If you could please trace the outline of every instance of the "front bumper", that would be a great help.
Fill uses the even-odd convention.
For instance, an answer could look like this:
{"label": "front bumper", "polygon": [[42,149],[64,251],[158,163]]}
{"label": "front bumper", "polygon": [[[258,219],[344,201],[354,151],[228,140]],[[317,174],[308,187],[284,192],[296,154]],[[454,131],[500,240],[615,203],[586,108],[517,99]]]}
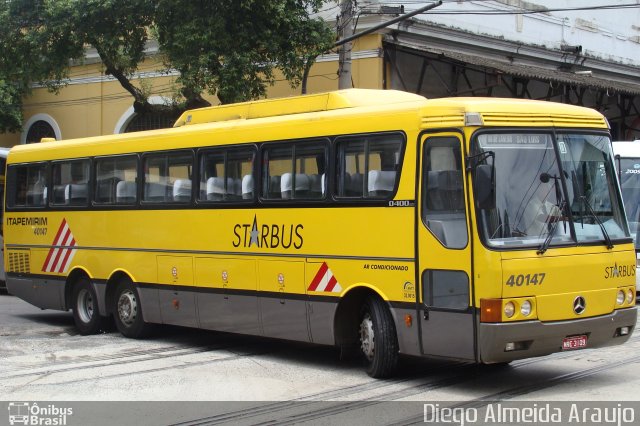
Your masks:
{"label": "front bumper", "polygon": [[[538,356],[542,356],[561,351],[563,339],[569,336],[584,335],[588,336],[586,349],[620,344],[627,341],[635,328],[637,316],[637,308],[630,308],[617,310],[610,314],[596,317],[567,321],[545,322],[535,321],[504,323],[478,323],[478,334],[479,361],[483,363],[497,363]],[[516,342],[520,350],[505,351],[506,344]],[[629,327],[629,334],[619,337],[617,333],[621,327]]]}

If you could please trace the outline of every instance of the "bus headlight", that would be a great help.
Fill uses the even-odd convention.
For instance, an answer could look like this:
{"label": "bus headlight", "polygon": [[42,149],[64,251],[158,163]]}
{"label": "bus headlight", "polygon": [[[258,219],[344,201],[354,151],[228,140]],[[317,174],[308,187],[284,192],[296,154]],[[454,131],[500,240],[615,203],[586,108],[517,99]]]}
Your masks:
{"label": "bus headlight", "polygon": [[621,305],[624,303],[625,299],[625,294],[623,290],[619,290],[617,293],[616,303],[617,305]]}
{"label": "bus headlight", "polygon": [[631,304],[634,298],[634,291],[631,289],[627,289],[627,296],[626,300],[627,304]]}
{"label": "bus headlight", "polygon": [[513,302],[507,302],[504,306],[504,313],[507,318],[510,318],[514,315],[515,311],[515,306]]}
{"label": "bus headlight", "polygon": [[530,301],[527,300],[523,302],[520,308],[520,311],[522,315],[526,317],[526,316],[530,315],[532,306]]}

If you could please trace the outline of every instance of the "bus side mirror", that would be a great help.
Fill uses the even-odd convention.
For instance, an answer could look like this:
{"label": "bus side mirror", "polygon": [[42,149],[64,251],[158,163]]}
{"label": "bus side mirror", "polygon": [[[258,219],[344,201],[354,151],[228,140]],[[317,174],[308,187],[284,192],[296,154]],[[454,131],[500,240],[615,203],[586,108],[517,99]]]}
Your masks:
{"label": "bus side mirror", "polygon": [[474,194],[476,202],[476,206],[480,209],[485,209],[487,210],[495,208],[496,202],[495,189],[495,185],[493,177],[493,165],[481,164],[475,167],[474,180]]}

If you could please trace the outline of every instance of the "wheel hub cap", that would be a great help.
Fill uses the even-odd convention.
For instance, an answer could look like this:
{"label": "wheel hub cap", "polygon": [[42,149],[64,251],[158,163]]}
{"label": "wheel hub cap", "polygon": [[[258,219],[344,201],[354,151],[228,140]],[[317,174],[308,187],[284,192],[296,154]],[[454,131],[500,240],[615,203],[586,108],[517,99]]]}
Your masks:
{"label": "wheel hub cap", "polygon": [[85,289],[84,289],[79,292],[78,299],[78,314],[83,323],[89,323],[93,317],[94,313],[94,302],[91,293]]}
{"label": "wheel hub cap", "polygon": [[373,323],[369,314],[368,313],[363,316],[360,326],[360,338],[361,350],[368,360],[372,360],[374,355],[375,346],[374,345],[374,338]]}
{"label": "wheel hub cap", "polygon": [[121,294],[119,298],[117,307],[118,309],[118,315],[121,321],[126,325],[131,325],[135,320],[137,313],[137,302],[135,296],[132,292],[128,291]]}

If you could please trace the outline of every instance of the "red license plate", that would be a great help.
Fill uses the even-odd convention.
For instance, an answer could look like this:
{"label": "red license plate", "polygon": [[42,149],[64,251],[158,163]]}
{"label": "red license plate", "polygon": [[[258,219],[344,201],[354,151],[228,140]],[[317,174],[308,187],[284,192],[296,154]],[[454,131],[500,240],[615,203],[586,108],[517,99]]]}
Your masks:
{"label": "red license plate", "polygon": [[574,336],[568,337],[563,339],[562,346],[562,350],[570,350],[584,348],[587,346],[587,335],[581,335],[579,336]]}

